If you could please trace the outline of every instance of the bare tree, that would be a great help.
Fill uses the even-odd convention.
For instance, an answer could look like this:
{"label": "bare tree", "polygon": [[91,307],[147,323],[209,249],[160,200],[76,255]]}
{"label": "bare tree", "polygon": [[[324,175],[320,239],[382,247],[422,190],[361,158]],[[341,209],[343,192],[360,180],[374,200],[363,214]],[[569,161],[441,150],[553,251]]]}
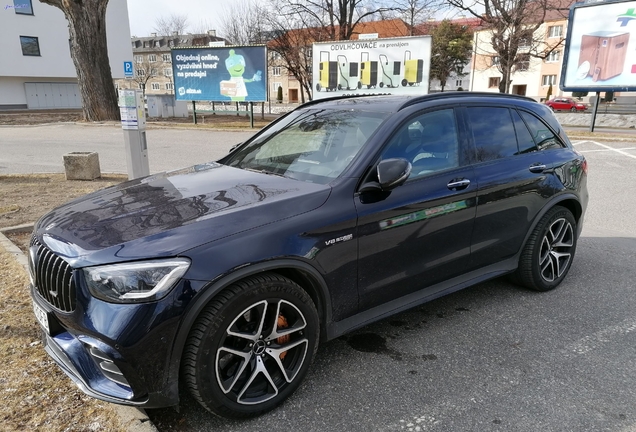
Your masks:
{"label": "bare tree", "polygon": [[407,24],[410,30],[410,35],[413,35],[413,31],[414,27],[434,15],[435,9],[441,5],[441,0],[395,0],[394,4],[397,11],[397,18],[403,19]]}
{"label": "bare tree", "polygon": [[175,33],[179,35],[183,34],[186,32],[188,25],[188,16],[184,14],[173,13],[166,16],[162,16],[158,17],[155,21],[154,28],[158,35],[163,36],[170,36]]}
{"label": "bare tree", "polygon": [[544,59],[553,51],[562,45],[562,39],[557,43],[549,45],[545,44],[543,35],[538,35],[537,31],[550,15],[566,17],[570,0],[447,0],[448,4],[480,18],[490,33],[490,44],[494,53],[493,62],[497,67],[502,76],[499,86],[499,92],[506,93],[510,91],[512,73],[518,70],[525,70],[531,57]]}
{"label": "bare tree", "polygon": [[39,0],[43,3],[59,8],[64,13],[69,25],[71,56],[77,73],[79,89],[82,99],[84,120],[91,121],[120,120],[120,115],[108,55],[106,31],[106,11],[109,0],[76,1],[64,0]]}
{"label": "bare tree", "polygon": [[225,8],[222,13],[220,19],[220,33],[231,43],[235,45],[262,44],[268,41],[267,35],[269,16],[269,11],[264,3],[254,0],[245,0],[247,1],[229,3],[231,6]]}
{"label": "bare tree", "polygon": [[146,85],[150,79],[157,76],[156,62],[151,62],[147,56],[141,60],[143,61],[133,63],[134,65],[135,73],[132,80],[137,83],[139,87],[142,91],[145,98]]}
{"label": "bare tree", "polygon": [[277,4],[281,15],[289,17],[294,16],[300,16],[307,27],[316,27],[326,30],[327,40],[350,40],[355,31],[356,25],[374,16],[379,17],[389,12],[397,10],[394,6],[386,6],[382,0],[298,0],[291,0],[285,4]]}
{"label": "bare tree", "polygon": [[217,30],[210,20],[206,19],[201,19],[194,24],[189,26],[188,29],[192,34],[206,34],[210,30]]}

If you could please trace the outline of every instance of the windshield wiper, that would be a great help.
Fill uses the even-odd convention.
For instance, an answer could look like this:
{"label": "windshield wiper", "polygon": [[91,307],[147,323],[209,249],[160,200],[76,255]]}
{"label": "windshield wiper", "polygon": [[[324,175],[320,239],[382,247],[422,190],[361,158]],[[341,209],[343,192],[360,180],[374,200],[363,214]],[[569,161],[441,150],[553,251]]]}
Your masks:
{"label": "windshield wiper", "polygon": [[272,175],[281,177],[286,178],[291,178],[287,176],[286,175],[270,171],[267,171],[263,169],[259,170],[260,169],[248,168],[243,168],[243,169],[254,172],[268,175]]}

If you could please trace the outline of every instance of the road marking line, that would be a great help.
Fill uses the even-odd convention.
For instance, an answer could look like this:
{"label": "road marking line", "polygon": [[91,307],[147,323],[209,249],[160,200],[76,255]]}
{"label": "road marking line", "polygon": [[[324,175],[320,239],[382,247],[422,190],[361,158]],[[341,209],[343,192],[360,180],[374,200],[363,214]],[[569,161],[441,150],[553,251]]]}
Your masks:
{"label": "road marking line", "polygon": [[600,146],[606,149],[615,151],[616,152],[625,156],[627,156],[631,158],[636,159],[636,155],[634,155],[621,151],[623,150],[613,148],[604,144],[597,142],[593,141],[589,141],[592,143]]}
{"label": "road marking line", "polygon": [[572,351],[577,354],[585,354],[588,352],[600,347],[603,343],[611,342],[615,336],[622,336],[630,333],[636,331],[636,319],[630,319],[624,321],[620,324],[612,326],[594,333],[591,335],[581,338],[576,342],[568,346],[568,351]]}
{"label": "road marking line", "polygon": [[[601,152],[608,152],[614,150],[606,149],[602,149],[600,150],[579,150],[580,153]],[[633,147],[629,148],[624,148],[620,150],[636,150],[636,147]]]}

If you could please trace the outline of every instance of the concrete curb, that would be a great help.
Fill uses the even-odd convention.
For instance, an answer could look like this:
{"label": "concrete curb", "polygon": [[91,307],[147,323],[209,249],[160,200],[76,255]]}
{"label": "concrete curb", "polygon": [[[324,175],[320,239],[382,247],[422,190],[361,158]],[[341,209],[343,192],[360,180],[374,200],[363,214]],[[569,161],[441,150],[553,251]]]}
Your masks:
{"label": "concrete curb", "polygon": [[[144,409],[128,406],[113,404],[109,404],[119,418],[119,430],[133,432],[158,432],[158,431],[147,415]],[[25,224],[1,229],[0,230],[0,246],[13,256],[24,269],[28,273],[28,260],[21,250],[5,236],[5,233],[14,233],[31,232],[33,228],[34,224]]]}

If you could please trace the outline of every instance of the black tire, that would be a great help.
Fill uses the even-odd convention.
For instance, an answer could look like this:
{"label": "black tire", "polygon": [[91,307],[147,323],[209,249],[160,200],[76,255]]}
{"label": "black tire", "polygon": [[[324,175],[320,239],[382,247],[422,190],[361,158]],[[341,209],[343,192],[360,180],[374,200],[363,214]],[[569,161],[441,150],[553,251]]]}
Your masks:
{"label": "black tire", "polygon": [[401,82],[402,86],[405,87],[408,85],[408,81],[405,79],[404,78]]}
{"label": "black tire", "polygon": [[571,266],[575,254],[577,243],[576,233],[577,231],[575,218],[569,210],[563,207],[555,206],[543,216],[530,236],[521,254],[519,266],[512,276],[513,281],[528,288],[538,291],[548,291],[557,287],[566,276]]}
{"label": "black tire", "polygon": [[572,112],[576,112],[577,111],[576,107],[573,107],[569,110]]}
{"label": "black tire", "polygon": [[362,87],[362,83],[359,81],[358,80],[357,89],[361,89]]}
{"label": "black tire", "polygon": [[317,83],[316,85],[316,89],[317,91],[321,91],[321,87],[322,88],[320,84],[321,83]]}
{"label": "black tire", "polygon": [[383,82],[380,82],[379,85],[380,88],[383,88],[384,84]]}
{"label": "black tire", "polygon": [[235,283],[220,293],[201,313],[193,325],[185,345],[182,363],[182,379],[194,398],[205,408],[215,414],[230,418],[245,418],[259,415],[276,407],[296,390],[306,375],[317,349],[319,337],[319,319],[314,303],[306,292],[293,281],[274,273],[266,273]]}

